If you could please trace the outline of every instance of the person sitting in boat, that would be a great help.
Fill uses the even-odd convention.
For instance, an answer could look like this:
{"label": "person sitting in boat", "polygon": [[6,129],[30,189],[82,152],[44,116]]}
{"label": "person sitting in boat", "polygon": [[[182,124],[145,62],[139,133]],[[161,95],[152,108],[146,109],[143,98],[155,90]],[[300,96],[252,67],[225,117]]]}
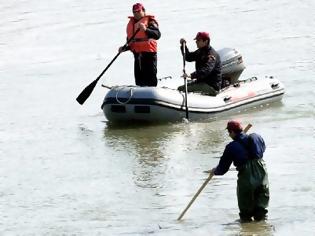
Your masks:
{"label": "person sitting in boat", "polygon": [[129,50],[133,53],[134,57],[134,71],[135,81],[136,85],[141,86],[157,86],[157,41],[161,35],[158,25],[157,21],[153,15],[147,15],[144,7],[141,3],[137,3],[132,6],[133,16],[129,16],[129,22],[127,25],[127,40],[133,38],[126,48],[123,46],[119,48],[119,52],[123,52]]}
{"label": "person sitting in boat", "polygon": [[[198,32],[195,38],[197,47],[198,49],[191,53],[186,45],[186,41],[184,38],[180,39],[181,51],[186,61],[191,62],[195,61],[195,65],[196,71],[190,74],[191,75],[185,74],[183,75],[189,78],[193,79],[187,85],[188,92],[198,92],[205,95],[216,96],[219,92],[221,88],[222,79],[221,66],[221,62],[219,54],[210,46],[210,38],[209,33],[205,32]],[[185,91],[185,86],[178,86],[178,90]],[[184,51],[184,45],[185,47],[185,54]]]}

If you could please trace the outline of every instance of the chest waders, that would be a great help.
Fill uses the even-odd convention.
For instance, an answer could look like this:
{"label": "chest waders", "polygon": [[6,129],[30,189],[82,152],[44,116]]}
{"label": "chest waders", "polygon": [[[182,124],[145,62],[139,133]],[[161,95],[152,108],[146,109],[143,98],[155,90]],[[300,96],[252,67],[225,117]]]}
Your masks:
{"label": "chest waders", "polygon": [[269,199],[269,189],[268,176],[265,164],[262,159],[249,159],[240,169],[238,173],[237,188],[237,192],[238,204],[240,212],[239,213],[241,220],[247,221],[251,220],[251,216],[256,220],[260,220],[265,219],[267,212],[266,208],[268,207]]}

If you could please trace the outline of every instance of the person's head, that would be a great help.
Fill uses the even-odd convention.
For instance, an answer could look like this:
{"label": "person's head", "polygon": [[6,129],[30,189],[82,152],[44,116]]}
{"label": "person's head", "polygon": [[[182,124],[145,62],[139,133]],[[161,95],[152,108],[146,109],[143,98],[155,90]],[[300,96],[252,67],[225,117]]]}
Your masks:
{"label": "person's head", "polygon": [[137,3],[133,5],[132,9],[134,17],[136,20],[140,20],[141,18],[145,16],[145,10],[144,6],[140,3]]}
{"label": "person's head", "polygon": [[227,125],[226,129],[228,130],[229,136],[233,139],[234,139],[236,135],[240,134],[243,130],[243,128],[240,122],[236,120],[232,120],[228,122]]}
{"label": "person's head", "polygon": [[197,41],[196,42],[197,48],[201,48],[207,46],[211,45],[210,44],[210,37],[208,32],[198,32],[195,38],[193,39]]}

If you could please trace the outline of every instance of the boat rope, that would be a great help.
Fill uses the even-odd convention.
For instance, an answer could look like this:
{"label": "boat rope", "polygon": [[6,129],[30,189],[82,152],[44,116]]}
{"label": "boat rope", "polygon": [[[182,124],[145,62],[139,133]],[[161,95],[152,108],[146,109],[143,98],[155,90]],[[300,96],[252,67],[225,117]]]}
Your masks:
{"label": "boat rope", "polygon": [[120,104],[127,104],[131,99],[133,95],[133,89],[131,86],[129,91],[130,93],[130,95],[128,99],[124,102],[120,101],[118,97],[119,91],[125,88],[126,87],[121,87],[119,90],[117,87],[116,97],[116,101]]}

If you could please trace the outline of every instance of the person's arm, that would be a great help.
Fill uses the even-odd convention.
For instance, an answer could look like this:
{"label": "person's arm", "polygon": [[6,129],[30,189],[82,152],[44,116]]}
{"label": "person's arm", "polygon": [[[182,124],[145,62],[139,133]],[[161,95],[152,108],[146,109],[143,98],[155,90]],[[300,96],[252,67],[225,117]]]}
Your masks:
{"label": "person's arm", "polygon": [[[189,62],[191,62],[196,61],[196,57],[197,53],[195,52],[190,52],[185,42],[185,60]],[[182,43],[180,47],[181,51],[181,52],[183,56],[183,45]]]}
{"label": "person's arm", "polygon": [[229,145],[227,145],[225,149],[221,158],[220,159],[218,166],[212,170],[214,175],[224,175],[229,169],[232,163],[232,159],[231,157]]}
{"label": "person's arm", "polygon": [[150,22],[149,20],[148,26],[145,31],[148,37],[148,38],[152,38],[156,40],[158,40],[161,36],[160,30],[159,29],[158,24],[155,20],[151,20]]}

